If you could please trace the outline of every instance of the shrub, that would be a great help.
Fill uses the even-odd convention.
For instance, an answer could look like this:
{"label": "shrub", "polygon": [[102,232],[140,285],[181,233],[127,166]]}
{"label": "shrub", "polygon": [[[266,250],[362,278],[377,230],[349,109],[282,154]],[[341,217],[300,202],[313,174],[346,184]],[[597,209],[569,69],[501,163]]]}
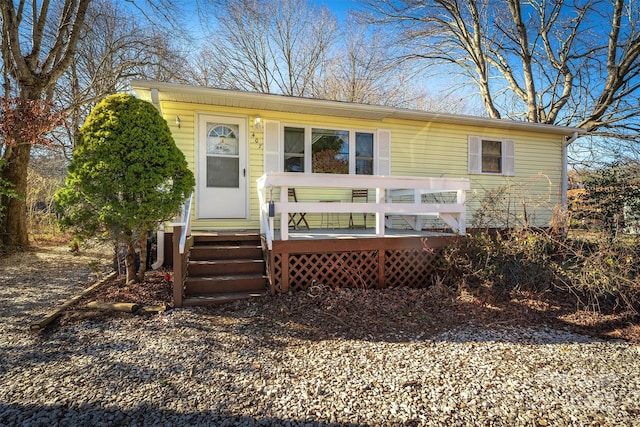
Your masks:
{"label": "shrub", "polygon": [[[464,236],[460,245],[449,249],[444,254],[447,285],[455,289],[461,288],[476,294],[484,292],[507,297],[515,292],[526,292],[536,294],[554,292],[572,296],[580,308],[600,311],[627,310],[637,314],[640,310],[640,239],[636,234],[610,238],[602,234],[592,234],[585,237],[568,236],[558,227],[539,229],[523,226],[499,230],[484,228]],[[496,191],[488,196],[495,207],[501,203],[495,198],[504,192]],[[567,223],[564,217],[551,222],[558,225]],[[482,219],[494,222],[493,217],[484,215]]]}
{"label": "shrub", "polygon": [[61,220],[63,226],[70,227],[78,237],[92,237],[98,235],[109,235],[117,245],[122,244],[126,246],[127,281],[144,279],[145,263],[141,261],[139,274],[135,271],[135,252],[139,251],[141,260],[146,258],[147,231],[156,228],[158,223],[169,220],[177,214],[183,201],[192,190],[195,184],[194,176],[188,168],[184,155],[176,146],[167,124],[152,104],[129,95],[113,95],[104,100],[95,107],[80,130],[64,187],[56,193],[57,205],[62,215]]}
{"label": "shrub", "polygon": [[487,230],[469,234],[463,238],[463,243],[446,251],[444,255],[448,273],[448,286],[465,289],[474,293],[486,292],[507,297],[514,292],[525,292],[535,294],[550,292],[562,293],[574,297],[580,308],[604,312],[627,310],[637,314],[640,310],[640,243],[635,236],[622,239],[602,239],[596,242],[572,237],[568,238],[548,230],[518,229],[493,234]]}

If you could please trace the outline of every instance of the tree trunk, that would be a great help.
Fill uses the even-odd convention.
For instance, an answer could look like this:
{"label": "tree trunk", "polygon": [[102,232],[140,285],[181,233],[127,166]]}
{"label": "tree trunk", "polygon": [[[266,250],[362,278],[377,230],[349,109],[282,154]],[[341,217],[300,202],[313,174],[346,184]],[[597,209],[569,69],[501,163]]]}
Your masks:
{"label": "tree trunk", "polygon": [[140,248],[140,262],[139,269],[137,277],[137,282],[143,282],[145,277],[146,269],[147,247],[147,243],[148,235],[146,231],[145,231],[140,234],[138,241]]}
{"label": "tree trunk", "polygon": [[28,233],[26,215],[27,173],[31,150],[31,144],[22,144],[9,148],[5,153],[4,158],[8,163],[1,173],[2,179],[13,184],[13,189],[18,195],[17,199],[5,196],[1,198],[1,202],[4,209],[2,220],[0,223],[0,235],[2,244],[7,246],[24,248],[28,246]]}
{"label": "tree trunk", "polygon": [[134,242],[132,237],[127,243],[127,252],[125,257],[126,273],[126,283],[135,282],[137,278],[136,276],[135,259],[135,247]]}

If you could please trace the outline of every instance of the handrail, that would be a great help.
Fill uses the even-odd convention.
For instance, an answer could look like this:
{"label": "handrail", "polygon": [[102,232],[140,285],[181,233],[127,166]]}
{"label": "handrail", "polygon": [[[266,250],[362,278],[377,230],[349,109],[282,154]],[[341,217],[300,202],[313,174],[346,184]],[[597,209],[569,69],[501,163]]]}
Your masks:
{"label": "handrail", "polygon": [[[265,194],[266,188],[264,185],[265,174],[257,180],[258,195],[260,214],[260,232],[265,234],[266,241],[268,250],[272,250],[273,234],[273,218],[269,218],[269,204],[266,200]],[[272,186],[269,191],[272,192]],[[270,196],[270,201],[272,201]]]}
{"label": "handrail", "polygon": [[181,209],[182,213],[182,220],[178,222],[173,222],[169,225],[173,227],[181,226],[181,232],[179,242],[180,254],[184,254],[185,250],[187,236],[190,235],[191,219],[191,208],[193,196],[193,191],[186,199]]}
{"label": "handrail", "polygon": [[[174,272],[173,283],[173,299],[174,307],[182,307],[184,292],[184,285],[187,272],[187,266],[189,255],[189,250],[193,242],[193,238],[189,238],[191,221],[190,222],[193,192],[185,200],[182,209],[182,220],[179,222],[174,222],[170,224],[173,228],[174,237],[173,244],[173,268]],[[174,240],[179,233],[179,241]]]}
{"label": "handrail", "polygon": [[[280,201],[273,201],[275,213],[281,216],[280,231],[282,241],[288,239],[287,214],[296,212],[313,213],[343,212],[350,213],[372,213],[376,215],[376,235],[384,237],[385,217],[389,215],[414,216],[437,215],[458,233],[465,234],[466,230],[465,205],[466,191],[470,189],[470,181],[464,178],[447,178],[425,177],[358,175],[321,174],[311,173],[268,173],[257,179],[257,187],[260,203],[261,231],[274,236],[273,220],[267,225],[265,218],[268,208],[265,193],[267,189],[280,188]],[[288,187],[324,188],[375,189],[376,195],[373,203],[351,202],[343,202],[337,203],[305,202],[289,203],[288,198]],[[437,193],[456,192],[456,203],[422,203],[420,195]],[[413,195],[414,203],[393,203],[392,196],[406,196]],[[420,220],[415,222],[416,226],[421,224]]]}

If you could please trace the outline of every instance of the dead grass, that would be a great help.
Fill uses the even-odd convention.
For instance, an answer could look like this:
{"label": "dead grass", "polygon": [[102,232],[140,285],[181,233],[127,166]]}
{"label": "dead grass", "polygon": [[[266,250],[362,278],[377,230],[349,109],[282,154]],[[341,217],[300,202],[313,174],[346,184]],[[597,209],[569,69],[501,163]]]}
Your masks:
{"label": "dead grass", "polygon": [[[333,335],[361,339],[405,340],[409,337],[427,337],[471,323],[488,326],[504,324],[531,327],[545,325],[551,328],[568,330],[602,339],[621,339],[640,344],[640,320],[629,313],[603,314],[577,309],[575,302],[559,294],[532,295],[521,293],[505,296],[492,294],[476,295],[463,290],[454,292],[438,287],[423,289],[399,288],[380,290],[354,289],[333,289],[327,286],[317,285],[307,290],[283,295],[270,296],[250,301],[240,301],[208,309],[214,312],[232,317],[249,311],[258,317],[289,325],[293,334],[308,339],[325,339]],[[165,279],[164,272],[149,272],[144,283],[125,286],[123,277],[108,282],[95,294],[64,315],[61,324],[99,317],[103,319],[134,315],[122,313],[97,313],[84,307],[89,300],[108,302],[128,302],[144,305],[171,304],[172,286]]]}
{"label": "dead grass", "polygon": [[[335,335],[371,339],[404,339],[417,336],[426,337],[470,323],[491,326],[501,324],[528,326],[544,325],[607,339],[621,339],[640,344],[640,319],[631,313],[602,314],[578,309],[576,301],[566,294],[547,292],[539,295],[523,292],[512,292],[508,295],[491,292],[471,291],[463,287],[455,290],[441,284],[425,289],[398,288],[382,290],[352,289],[333,289],[319,284],[305,291],[283,295],[269,296],[255,300],[237,302],[205,310],[233,317],[249,311],[256,316],[287,324],[293,333],[309,338],[320,339]],[[90,319],[108,322],[111,318],[136,316],[129,313],[99,312],[86,309],[86,303],[92,300],[104,302],[129,302],[145,306],[171,303],[172,285],[166,280],[164,271],[148,272],[145,282],[126,286],[123,276],[107,281],[97,291],[63,314],[53,328]],[[17,269],[28,273],[24,280],[33,281],[35,273],[50,281],[59,270],[53,269]],[[78,257],[67,250],[58,250],[56,254],[56,265],[63,263],[73,267]],[[30,263],[30,257],[13,257],[18,262]]]}

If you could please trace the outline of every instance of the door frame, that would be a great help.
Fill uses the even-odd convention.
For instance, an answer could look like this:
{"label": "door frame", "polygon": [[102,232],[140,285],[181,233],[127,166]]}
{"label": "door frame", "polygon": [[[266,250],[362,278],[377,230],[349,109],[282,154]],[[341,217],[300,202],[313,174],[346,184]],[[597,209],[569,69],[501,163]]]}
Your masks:
{"label": "door frame", "polygon": [[[249,220],[251,195],[250,194],[249,140],[249,116],[245,115],[222,114],[214,112],[205,111],[195,112],[195,159],[196,185],[196,204],[195,215],[196,219],[205,220]],[[202,156],[206,156],[206,143],[202,140],[201,126],[208,121],[213,121],[224,120],[225,118],[233,120],[238,120],[242,122],[239,126],[241,133],[238,143],[241,147],[239,159],[244,163],[245,175],[244,186],[238,187],[244,189],[245,198],[244,209],[244,216],[235,218],[214,217],[204,216],[201,212],[202,205],[201,200],[201,194],[202,185],[207,185],[200,179],[202,171]]]}

